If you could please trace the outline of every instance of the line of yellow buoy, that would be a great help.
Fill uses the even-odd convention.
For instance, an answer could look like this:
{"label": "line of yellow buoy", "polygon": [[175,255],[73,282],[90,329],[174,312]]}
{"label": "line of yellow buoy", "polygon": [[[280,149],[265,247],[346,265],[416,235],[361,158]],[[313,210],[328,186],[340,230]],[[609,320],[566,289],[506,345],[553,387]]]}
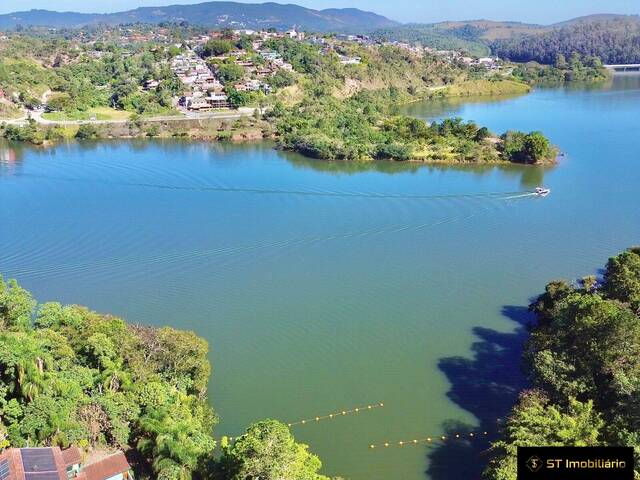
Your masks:
{"label": "line of yellow buoy", "polygon": [[368,406],[358,407],[348,410],[343,410],[335,413],[331,413],[326,415],[318,416],[300,420],[295,422],[287,423],[288,427],[303,425],[314,422],[318,422],[324,420],[331,419],[352,414],[356,414],[369,411],[378,408],[384,407],[384,403],[380,402],[381,403],[366,405]]}
{"label": "line of yellow buoy", "polygon": [[387,448],[396,446],[398,447],[402,447],[406,445],[416,445],[425,443],[430,444],[438,442],[444,442],[448,440],[457,440],[481,438],[487,437],[490,434],[486,431],[476,433],[472,432],[464,433],[457,433],[450,435],[435,436],[395,442],[396,443],[389,442],[385,442],[381,444],[370,444],[369,449],[382,448]]}
{"label": "line of yellow buoy", "polygon": [[[381,403],[367,405],[362,407],[356,407],[349,410],[344,410],[334,413],[300,420],[295,422],[287,423],[288,427],[303,425],[324,420],[331,419],[352,414],[356,414],[361,413],[375,409],[384,407],[384,402],[379,402]],[[222,437],[231,442],[244,436],[244,434],[235,437],[229,436]]]}

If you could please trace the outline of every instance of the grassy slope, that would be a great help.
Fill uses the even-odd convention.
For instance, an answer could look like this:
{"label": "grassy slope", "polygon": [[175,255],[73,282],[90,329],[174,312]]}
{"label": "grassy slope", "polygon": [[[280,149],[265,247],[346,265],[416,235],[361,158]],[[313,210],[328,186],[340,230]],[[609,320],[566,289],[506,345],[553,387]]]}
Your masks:
{"label": "grassy slope", "polygon": [[8,120],[15,119],[19,118],[23,116],[23,112],[18,108],[12,104],[3,102],[0,102],[0,120]]}
{"label": "grassy slope", "polygon": [[494,95],[523,94],[528,93],[531,89],[530,85],[512,80],[508,80],[492,81],[483,79],[481,80],[471,80],[450,86],[440,92],[442,96],[471,96]]}
{"label": "grassy slope", "polygon": [[64,112],[51,112],[43,114],[43,118],[47,120],[58,121],[90,120],[93,116],[97,120],[128,120],[132,116],[130,112],[118,110],[106,107],[99,107],[90,109],[84,112],[75,112],[68,114]]}

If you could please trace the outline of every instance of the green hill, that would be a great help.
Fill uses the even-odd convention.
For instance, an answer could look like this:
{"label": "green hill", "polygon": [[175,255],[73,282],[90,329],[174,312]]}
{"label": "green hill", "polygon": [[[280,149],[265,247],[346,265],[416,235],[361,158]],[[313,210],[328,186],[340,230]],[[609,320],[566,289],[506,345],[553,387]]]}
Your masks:
{"label": "green hill", "polygon": [[510,38],[497,40],[491,44],[492,51],[501,57],[520,62],[535,61],[546,64],[554,63],[557,57],[561,54],[568,58],[575,52],[583,56],[598,56],[605,63],[640,63],[640,16],[596,15],[596,16],[584,17],[560,24],[543,33],[535,35],[521,35]]}

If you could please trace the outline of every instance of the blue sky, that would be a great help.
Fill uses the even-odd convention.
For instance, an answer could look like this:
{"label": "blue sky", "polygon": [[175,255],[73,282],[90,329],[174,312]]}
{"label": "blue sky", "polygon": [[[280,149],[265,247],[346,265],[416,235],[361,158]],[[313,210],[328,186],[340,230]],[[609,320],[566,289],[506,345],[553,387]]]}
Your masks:
{"label": "blue sky", "polygon": [[[551,23],[593,13],[613,13],[640,14],[640,0],[537,0],[532,2],[520,0],[289,0],[278,3],[294,3],[308,7],[319,9],[333,7],[356,7],[377,12],[393,19],[405,22],[427,22],[484,18],[498,20],[515,20],[536,23]],[[86,0],[0,0],[0,13],[38,8],[62,11],[67,10],[86,12],[102,12],[126,10],[142,6],[200,3],[204,0],[112,0],[100,2],[90,2]],[[261,0],[255,0],[251,3],[257,3]]]}

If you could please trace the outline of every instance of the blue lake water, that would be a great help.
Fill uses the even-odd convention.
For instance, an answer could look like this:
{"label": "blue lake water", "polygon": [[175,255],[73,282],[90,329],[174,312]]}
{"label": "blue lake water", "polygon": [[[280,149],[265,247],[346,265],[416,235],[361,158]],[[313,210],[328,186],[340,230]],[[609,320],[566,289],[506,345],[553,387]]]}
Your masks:
{"label": "blue lake water", "polygon": [[[551,89],[516,98],[434,102],[409,106],[406,113],[425,118],[457,115],[501,132],[508,129],[542,130],[565,154],[554,168],[516,166],[458,168],[386,163],[355,164],[315,161],[276,151],[270,144],[234,145],[150,141],[75,143],[45,149],[0,145],[0,272],[6,278],[16,278],[42,301],[58,300],[120,315],[132,322],[192,329],[210,342],[213,370],[210,398],[221,419],[215,435],[237,435],[249,422],[271,416],[288,422],[382,402],[385,407],[292,428],[296,436],[322,457],[325,473],[358,480],[473,478],[486,458],[481,453],[495,434],[498,418],[505,414],[522,384],[518,367],[527,304],[552,278],[574,278],[594,272],[612,255],[640,241],[640,120],[640,76],[622,75],[605,88],[584,90]],[[399,446],[397,442],[471,431],[482,433],[482,439]],[[525,194],[542,183],[553,191],[544,199]]]}

